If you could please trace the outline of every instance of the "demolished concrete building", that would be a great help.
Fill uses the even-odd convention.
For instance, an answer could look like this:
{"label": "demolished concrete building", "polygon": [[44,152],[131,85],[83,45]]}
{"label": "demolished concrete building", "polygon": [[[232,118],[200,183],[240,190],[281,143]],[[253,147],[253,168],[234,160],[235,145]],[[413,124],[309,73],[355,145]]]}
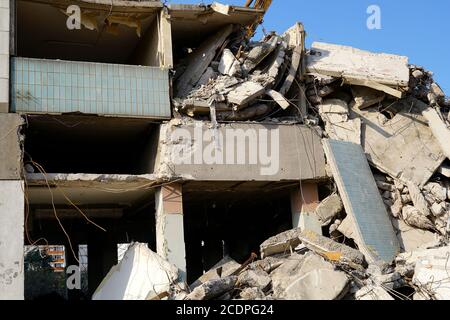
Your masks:
{"label": "demolished concrete building", "polygon": [[[65,244],[68,264],[78,264],[77,245],[88,244],[88,291],[97,299],[328,299],[449,298],[448,293],[431,282],[433,270],[425,270],[427,253],[407,263],[397,255],[421,249],[447,247],[450,228],[449,151],[445,143],[449,130],[449,101],[427,70],[409,64],[407,57],[374,53],[334,44],[314,43],[309,51],[305,47],[305,29],[299,22],[283,34],[269,33],[260,41],[251,40],[255,27],[262,19],[268,6],[258,3],[241,7],[215,3],[211,5],[165,5],[159,1],[83,0],[14,0],[0,2],[1,21],[9,21],[0,31],[0,276],[0,299],[24,299],[23,244]],[[133,273],[143,277],[139,257],[152,265],[153,274],[170,274],[162,289],[144,288],[128,280]],[[148,246],[134,245],[117,267],[117,243],[147,242]],[[79,28],[68,29],[69,6],[75,4],[80,11]],[[428,254],[442,282],[440,251]],[[77,299],[76,289],[71,291],[68,298]],[[311,283],[321,283],[315,290],[309,290]]]}

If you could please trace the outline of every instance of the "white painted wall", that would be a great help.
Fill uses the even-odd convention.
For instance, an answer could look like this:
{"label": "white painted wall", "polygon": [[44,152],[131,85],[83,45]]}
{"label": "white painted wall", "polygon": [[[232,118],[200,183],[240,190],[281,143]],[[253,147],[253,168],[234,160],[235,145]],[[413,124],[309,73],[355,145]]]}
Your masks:
{"label": "white painted wall", "polygon": [[8,112],[9,98],[9,50],[10,37],[9,33],[10,25],[10,7],[9,9],[10,1],[8,0],[0,0],[0,112]]}
{"label": "white painted wall", "polygon": [[23,260],[24,252],[24,208],[23,181],[0,181],[0,300],[24,300],[24,264]]}

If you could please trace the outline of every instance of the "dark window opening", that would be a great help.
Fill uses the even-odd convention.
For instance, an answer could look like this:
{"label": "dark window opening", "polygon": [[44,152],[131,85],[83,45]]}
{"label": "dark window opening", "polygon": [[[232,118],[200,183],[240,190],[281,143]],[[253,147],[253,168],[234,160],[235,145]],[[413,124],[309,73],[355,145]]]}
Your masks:
{"label": "dark window opening", "polygon": [[47,116],[29,115],[27,119],[27,124],[24,129],[25,141],[25,168],[27,172],[40,173],[39,169],[29,160],[31,160],[41,165],[47,173],[76,173],[99,174],[123,174],[136,175],[153,173],[155,156],[157,151],[159,132],[159,125],[148,121],[139,119],[111,118],[84,116]]}

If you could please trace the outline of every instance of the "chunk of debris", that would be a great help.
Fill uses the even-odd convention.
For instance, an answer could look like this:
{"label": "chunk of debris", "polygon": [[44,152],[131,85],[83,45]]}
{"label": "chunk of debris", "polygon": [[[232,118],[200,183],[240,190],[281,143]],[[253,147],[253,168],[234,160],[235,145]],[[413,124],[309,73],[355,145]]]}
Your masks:
{"label": "chunk of debris", "polygon": [[428,122],[430,128],[440,147],[445,156],[450,160],[450,143],[449,145],[450,137],[450,130],[439,111],[433,108],[425,108],[422,110],[422,114]]}
{"label": "chunk of debris", "polygon": [[265,258],[261,260],[256,261],[252,263],[248,266],[248,269],[253,270],[259,269],[263,270],[267,273],[271,273],[272,271],[276,269],[284,263],[285,259],[278,258],[271,256]]}
{"label": "chunk of debris", "polygon": [[227,277],[208,281],[195,288],[193,291],[186,296],[185,300],[210,300],[218,297],[225,293],[234,289],[236,283],[238,278],[235,276]]}
{"label": "chunk of debris", "polygon": [[290,106],[290,102],[280,93],[274,90],[269,90],[265,93],[274,100],[281,108],[285,110],[286,109]]}
{"label": "chunk of debris", "polygon": [[248,105],[248,103],[261,96],[265,93],[265,88],[259,84],[252,81],[247,81],[239,85],[229,92],[227,98],[229,102],[235,104],[239,108],[243,108]]}
{"label": "chunk of debris", "polygon": [[395,111],[393,118],[384,123],[380,123],[378,109],[371,108],[362,110],[351,109],[363,121],[362,132],[364,139],[363,147],[370,163],[379,170],[399,180],[404,184],[411,182],[420,187],[426,184],[445,159],[445,157],[420,111],[429,107],[417,99],[410,97],[386,106],[387,110]]}
{"label": "chunk of debris", "polygon": [[307,230],[307,231],[302,232],[299,236],[300,241],[309,249],[325,257],[331,261],[346,263],[352,263],[358,265],[363,265],[365,262],[364,255],[359,251],[334,241],[328,238]]}
{"label": "chunk of debris", "polygon": [[351,88],[354,99],[354,103],[351,107],[358,109],[364,109],[372,106],[381,102],[385,99],[386,95],[384,92],[378,91],[370,88],[359,86],[352,86]]}
{"label": "chunk of debris", "polygon": [[232,275],[236,270],[240,268],[240,264],[233,259],[231,257],[227,256],[220,261],[215,265],[207,272],[204,274],[191,285],[190,288],[192,290],[204,283],[209,282],[207,281],[215,280]]}
{"label": "chunk of debris", "polygon": [[302,242],[298,239],[301,232],[300,227],[295,229],[289,230],[272,237],[263,242],[260,246],[261,259],[273,255],[281,253],[289,253],[291,249],[296,247]]}
{"label": "chunk of debris", "polygon": [[233,77],[239,75],[241,71],[241,66],[239,61],[235,56],[229,49],[225,49],[222,55],[222,57],[220,61],[218,71],[223,75],[228,75]]}
{"label": "chunk of debris", "polygon": [[398,253],[400,248],[387,212],[384,204],[380,195],[365,155],[361,146],[351,143],[332,140],[324,140],[324,149],[339,191],[342,197],[343,203],[349,218],[351,219],[357,242],[361,251],[369,262],[381,260],[389,264]]}
{"label": "chunk of debris", "polygon": [[349,280],[344,272],[334,270],[333,265],[315,254],[309,253],[304,256],[294,255],[289,259],[280,267],[272,273],[274,296],[279,299],[296,300],[332,300],[342,298],[348,291],[348,284]]}
{"label": "chunk of debris", "polygon": [[271,278],[268,274],[268,273],[263,270],[259,269],[254,269],[256,270],[247,270],[241,273],[238,277],[237,285],[256,288],[260,289],[262,291],[266,291],[269,287],[271,283]]}
{"label": "chunk of debris", "polygon": [[405,223],[413,227],[426,230],[435,230],[435,227],[433,223],[416,208],[412,206],[404,206],[402,212],[402,218]]}
{"label": "chunk of debris", "polygon": [[336,215],[342,211],[343,207],[342,201],[340,197],[337,193],[335,193],[323,200],[316,208],[315,213],[321,222],[323,226],[329,225],[332,220]]}
{"label": "chunk of debris", "polygon": [[311,51],[307,58],[307,71],[335,77],[342,78],[349,83],[358,85],[362,81],[370,81],[393,87],[408,87],[410,74],[408,66],[408,57],[386,54],[379,54],[361,50],[346,46],[316,42],[311,45]]}
{"label": "chunk of debris", "polygon": [[407,224],[401,220],[393,219],[393,225],[396,231],[397,237],[400,244],[401,252],[409,252],[425,246],[430,245],[434,242],[436,238],[435,234],[427,230],[423,230],[412,227]]}
{"label": "chunk of debris", "polygon": [[169,263],[157,254],[148,249],[147,244],[133,243],[126,252],[122,260],[116,265],[112,267],[93,295],[92,300],[151,300],[158,297],[160,294],[171,291],[171,287],[177,283],[178,279],[178,269]]}
{"label": "chunk of debris", "polygon": [[276,49],[278,44],[281,39],[277,36],[272,36],[271,38],[264,42],[254,44],[254,47],[250,51],[244,61],[243,66],[243,70],[247,73],[249,73],[272,52]]}
{"label": "chunk of debris", "polygon": [[265,300],[265,298],[266,298],[264,293],[261,289],[257,288],[245,288],[241,291],[240,295],[241,299],[246,300]]}

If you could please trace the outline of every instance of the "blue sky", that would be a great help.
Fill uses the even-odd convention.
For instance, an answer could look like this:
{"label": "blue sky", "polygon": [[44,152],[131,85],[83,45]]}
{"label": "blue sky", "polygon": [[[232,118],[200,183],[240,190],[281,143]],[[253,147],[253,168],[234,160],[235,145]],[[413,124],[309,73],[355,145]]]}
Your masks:
{"label": "blue sky", "polygon": [[[423,66],[427,69],[434,72],[436,81],[440,84],[448,96],[450,95],[450,24],[449,20],[450,8],[450,0],[342,0],[274,0],[267,14],[263,26],[268,31],[282,32],[298,21],[304,24],[307,34],[307,47],[314,41],[320,41],[353,46],[362,49],[378,52],[384,52],[409,56],[410,63]],[[369,5],[378,5],[381,10],[381,30],[369,30],[366,26],[366,21],[369,16],[366,12]],[[201,1],[177,0],[166,2],[175,3],[207,4],[213,1]],[[243,5],[246,0],[223,0],[219,2],[238,5]]]}

